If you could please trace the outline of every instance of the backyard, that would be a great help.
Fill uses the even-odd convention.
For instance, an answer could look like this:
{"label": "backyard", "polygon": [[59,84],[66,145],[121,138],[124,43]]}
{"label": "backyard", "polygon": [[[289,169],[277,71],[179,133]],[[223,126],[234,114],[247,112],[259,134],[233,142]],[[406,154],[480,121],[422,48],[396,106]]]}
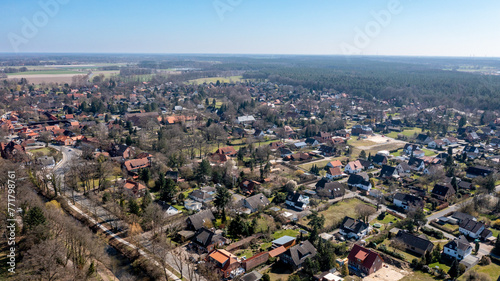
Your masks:
{"label": "backyard", "polygon": [[[359,217],[355,210],[356,206],[359,204],[365,204],[364,202],[358,199],[354,198],[347,200],[338,202],[332,205],[326,210],[319,212],[320,215],[324,215],[325,219],[325,223],[324,228],[329,229],[334,226],[336,226],[347,216],[354,218]],[[308,220],[305,216],[299,222],[303,224],[307,224]]]}

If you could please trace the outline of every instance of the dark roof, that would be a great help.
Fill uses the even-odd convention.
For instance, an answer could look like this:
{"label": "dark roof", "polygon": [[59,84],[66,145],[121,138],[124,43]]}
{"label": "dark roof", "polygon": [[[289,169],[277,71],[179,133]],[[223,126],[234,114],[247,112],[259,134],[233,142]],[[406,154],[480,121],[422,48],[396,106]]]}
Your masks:
{"label": "dark roof", "polygon": [[436,184],[433,189],[431,193],[441,196],[445,196],[448,194],[455,194],[455,191],[451,184],[447,183],[445,184]]}
{"label": "dark roof", "polygon": [[384,155],[378,154],[372,157],[372,162],[378,164],[382,164],[387,162],[387,157]]}
{"label": "dark roof", "polygon": [[295,266],[299,266],[308,258],[312,258],[316,255],[317,251],[313,245],[307,240],[306,240],[292,247],[285,252],[284,251],[283,255],[290,256]]}
{"label": "dark roof", "polygon": [[475,221],[469,218],[466,218],[460,222],[459,227],[469,231],[473,233],[478,233],[479,230],[485,226],[483,223]]}
{"label": "dark roof", "polygon": [[456,211],[458,212],[456,212],[452,214],[452,218],[454,218],[458,220],[460,222],[466,219],[470,219],[472,220],[475,218],[471,215],[466,213],[460,212]]}
{"label": "dark roof", "polygon": [[363,252],[366,256],[362,262],[363,267],[370,269],[373,265],[377,258],[377,257],[381,259],[382,260],[378,253],[375,252],[361,246],[357,244],[354,244],[354,245],[350,252],[348,256],[348,260],[353,262],[358,263],[358,259],[355,257],[361,252]]}
{"label": "dark roof", "polygon": [[350,217],[345,217],[341,225],[341,228],[346,232],[360,233],[362,231],[368,228],[368,224],[367,224],[360,220],[356,220]]}
{"label": "dark roof", "polygon": [[197,230],[203,227],[204,223],[208,220],[212,221],[216,219],[211,211],[212,210],[205,210],[190,216],[185,220],[193,226],[194,230]]}
{"label": "dark roof", "polygon": [[425,162],[422,159],[414,157],[411,157],[408,162],[408,165],[411,166],[419,167],[422,163],[423,162]]}
{"label": "dark roof", "polygon": [[204,247],[204,248],[217,242],[223,238],[222,236],[218,235],[211,231],[205,228],[202,228],[197,231],[192,239],[192,243],[193,242]]}
{"label": "dark roof", "polygon": [[244,199],[252,209],[259,209],[259,208],[267,206],[270,202],[269,202],[268,198],[261,193],[254,195],[245,199]]}
{"label": "dark roof", "polygon": [[468,248],[472,248],[469,243],[465,236],[461,235],[460,237],[453,240],[447,243],[444,247],[449,248],[455,250],[459,249],[460,250],[465,252]]}
{"label": "dark roof", "polygon": [[256,281],[261,280],[261,279],[263,275],[257,271],[253,271],[244,275],[239,279],[242,281]]}
{"label": "dark roof", "polygon": [[371,166],[373,165],[371,161],[366,160],[362,159],[358,159],[359,163],[360,162],[364,169],[366,169]]}
{"label": "dark roof", "polygon": [[465,181],[460,181],[458,184],[458,188],[463,189],[471,189],[472,187],[472,183]]}
{"label": "dark roof", "polygon": [[394,197],[394,198],[403,202],[407,202],[409,204],[420,204],[422,201],[423,200],[419,197],[409,194],[400,193],[396,193]]}
{"label": "dark roof", "polygon": [[[380,173],[380,177],[392,177],[396,170],[396,168],[391,166],[386,165],[383,165]],[[397,172],[396,173],[397,175]]]}
{"label": "dark roof", "polygon": [[316,191],[317,191],[319,195],[326,196],[322,194],[328,194],[328,197],[334,197],[334,198],[342,196],[345,194],[345,188],[343,184],[339,182],[335,181],[331,182],[328,182],[324,183],[322,187],[317,187]]}
{"label": "dark roof", "polygon": [[348,184],[350,185],[354,185],[361,184],[367,186],[369,185],[369,176],[365,173],[360,173],[358,174],[351,174],[348,180]]}
{"label": "dark roof", "polygon": [[401,230],[396,234],[396,239],[402,242],[408,246],[424,251],[430,251],[433,249],[434,245],[431,241],[428,240],[418,236],[416,236],[406,231]]}
{"label": "dark roof", "polygon": [[474,166],[472,167],[468,167],[466,171],[467,174],[470,174],[478,176],[486,176],[494,172],[494,170],[490,168],[482,166]]}

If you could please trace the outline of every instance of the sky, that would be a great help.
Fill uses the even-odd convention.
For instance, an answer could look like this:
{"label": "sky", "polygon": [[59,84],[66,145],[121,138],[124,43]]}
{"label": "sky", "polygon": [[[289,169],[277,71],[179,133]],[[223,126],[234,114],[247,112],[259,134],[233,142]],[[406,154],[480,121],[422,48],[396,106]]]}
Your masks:
{"label": "sky", "polygon": [[1,0],[0,5],[0,52],[73,53],[191,53],[214,54],[293,54],[429,56],[500,57],[500,0],[465,1],[461,0],[251,0],[155,0],[139,1],[117,0]]}

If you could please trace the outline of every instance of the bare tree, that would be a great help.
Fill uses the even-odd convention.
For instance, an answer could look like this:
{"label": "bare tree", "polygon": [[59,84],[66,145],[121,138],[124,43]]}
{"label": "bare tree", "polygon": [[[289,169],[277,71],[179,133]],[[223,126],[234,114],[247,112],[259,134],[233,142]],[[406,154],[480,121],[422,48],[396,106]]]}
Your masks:
{"label": "bare tree", "polygon": [[372,207],[362,203],[361,203],[357,205],[356,206],[355,208],[356,212],[365,223],[367,223],[368,219],[368,217],[376,212],[376,209]]}

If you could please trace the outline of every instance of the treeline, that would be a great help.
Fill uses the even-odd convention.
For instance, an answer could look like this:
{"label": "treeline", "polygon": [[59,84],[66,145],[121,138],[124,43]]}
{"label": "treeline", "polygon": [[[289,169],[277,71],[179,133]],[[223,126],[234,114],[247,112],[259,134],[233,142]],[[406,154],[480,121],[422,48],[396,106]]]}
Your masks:
{"label": "treeline", "polygon": [[139,68],[134,68],[129,67],[125,68],[121,68],[120,71],[120,76],[128,76],[139,75],[143,75],[152,74],[152,70],[151,69]]}
{"label": "treeline", "polygon": [[13,73],[24,72],[28,71],[27,67],[15,68],[10,67],[8,68],[3,69],[3,71],[0,71],[0,73]]}

